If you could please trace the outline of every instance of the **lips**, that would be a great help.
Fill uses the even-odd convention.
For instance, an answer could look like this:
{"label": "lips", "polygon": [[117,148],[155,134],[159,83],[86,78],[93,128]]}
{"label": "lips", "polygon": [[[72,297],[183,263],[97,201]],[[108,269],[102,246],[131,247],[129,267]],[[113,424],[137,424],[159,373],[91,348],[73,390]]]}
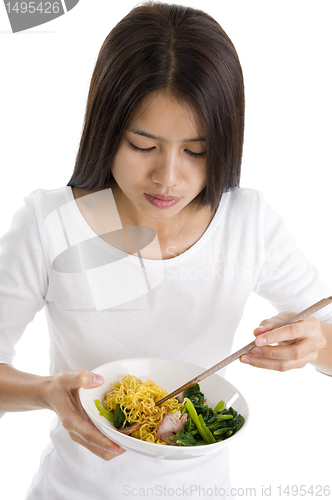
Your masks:
{"label": "lips", "polygon": [[175,197],[170,195],[150,194],[144,193],[147,200],[151,204],[156,207],[161,208],[167,208],[172,206],[176,204],[180,199],[180,197]]}
{"label": "lips", "polygon": [[180,198],[170,195],[165,195],[150,193],[145,193],[154,198],[157,198],[163,200],[176,200]]}

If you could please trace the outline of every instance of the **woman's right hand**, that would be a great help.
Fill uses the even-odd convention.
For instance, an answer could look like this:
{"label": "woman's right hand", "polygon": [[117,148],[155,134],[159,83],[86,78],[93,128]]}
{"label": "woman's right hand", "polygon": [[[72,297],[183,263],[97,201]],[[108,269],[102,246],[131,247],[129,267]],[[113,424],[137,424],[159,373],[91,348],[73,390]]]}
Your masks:
{"label": "woman's right hand", "polygon": [[92,422],[82,406],[79,398],[78,389],[83,387],[88,389],[98,387],[104,382],[103,377],[94,374],[86,370],[65,370],[59,372],[53,376],[49,377],[49,381],[44,398],[49,408],[57,413],[64,427],[73,441],[83,446],[96,455],[107,461],[113,459],[126,451],[103,435]]}

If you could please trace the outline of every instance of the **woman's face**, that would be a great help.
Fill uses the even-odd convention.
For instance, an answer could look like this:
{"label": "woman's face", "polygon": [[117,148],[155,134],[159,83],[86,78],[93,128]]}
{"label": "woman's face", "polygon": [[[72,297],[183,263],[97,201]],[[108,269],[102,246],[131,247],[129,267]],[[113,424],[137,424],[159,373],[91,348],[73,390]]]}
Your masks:
{"label": "woman's face", "polygon": [[180,102],[173,97],[158,92],[149,95],[142,103],[137,110],[124,133],[111,167],[112,174],[121,192],[143,216],[147,217],[167,219],[174,216],[190,204],[206,185],[206,151],[205,132],[199,118],[188,105]]}

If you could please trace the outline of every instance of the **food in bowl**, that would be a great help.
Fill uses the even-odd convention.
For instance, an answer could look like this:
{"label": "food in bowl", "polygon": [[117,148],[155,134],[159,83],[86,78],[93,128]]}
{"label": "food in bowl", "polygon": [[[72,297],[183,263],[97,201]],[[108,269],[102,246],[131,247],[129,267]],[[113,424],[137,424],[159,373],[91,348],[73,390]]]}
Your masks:
{"label": "food in bowl", "polygon": [[205,404],[204,394],[201,392],[199,384],[195,384],[183,392],[182,397],[171,398],[158,407],[155,403],[167,395],[167,391],[162,388],[149,378],[144,382],[132,375],[123,375],[122,381],[113,383],[113,388],[105,394],[104,403],[105,409],[97,398],[95,402],[100,414],[110,421],[119,432],[129,435],[134,438],[153,443],[175,446],[197,446],[214,443],[225,440],[236,433],[242,426],[244,422],[244,417],[236,412],[232,407],[226,409],[224,401],[220,401],[213,409]]}

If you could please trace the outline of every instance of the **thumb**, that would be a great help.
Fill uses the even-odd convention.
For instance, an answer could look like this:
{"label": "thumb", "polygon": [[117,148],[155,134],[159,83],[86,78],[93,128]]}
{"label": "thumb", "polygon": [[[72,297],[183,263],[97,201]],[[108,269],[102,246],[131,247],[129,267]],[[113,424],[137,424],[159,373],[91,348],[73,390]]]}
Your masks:
{"label": "thumb", "polygon": [[62,381],[67,390],[77,389],[81,387],[88,389],[98,387],[104,383],[104,379],[101,375],[90,372],[87,370],[81,370],[73,371],[69,370],[67,371],[63,371],[58,374],[62,376],[61,377]]}
{"label": "thumb", "polygon": [[254,335],[257,336],[262,334],[272,329],[275,326],[269,320],[265,320],[265,321],[261,323],[262,324],[253,331]]}
{"label": "thumb", "polygon": [[272,329],[282,322],[282,320],[278,314],[278,316],[271,317],[273,318],[263,320],[257,328],[253,332],[255,336],[261,335],[262,334]]}
{"label": "thumb", "polygon": [[104,379],[101,375],[90,372],[87,372],[88,376],[88,379],[82,387],[87,388],[94,388],[100,386],[104,383]]}
{"label": "thumb", "polygon": [[264,320],[260,323],[259,327],[254,330],[254,335],[257,336],[270,330],[276,327],[283,322],[288,319],[294,316],[297,313],[289,312],[291,311],[288,311],[280,313],[279,314],[269,319]]}

